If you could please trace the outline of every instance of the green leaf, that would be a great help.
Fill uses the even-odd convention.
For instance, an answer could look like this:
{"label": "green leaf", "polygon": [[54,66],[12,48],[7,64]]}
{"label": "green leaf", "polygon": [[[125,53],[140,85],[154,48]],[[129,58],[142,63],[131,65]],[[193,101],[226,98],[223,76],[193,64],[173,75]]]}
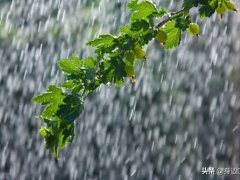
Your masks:
{"label": "green leaf", "polygon": [[73,123],[66,125],[64,123],[64,128],[63,126],[59,139],[59,146],[60,148],[64,148],[67,144],[71,143],[75,135],[74,130],[74,123]]}
{"label": "green leaf", "polygon": [[115,83],[116,87],[121,87],[123,85],[123,81],[121,80],[117,80]]}
{"label": "green leaf", "polygon": [[[129,43],[128,37],[131,37],[131,39],[138,39],[139,37],[139,31],[133,31],[135,30],[131,28],[133,27],[123,26],[121,28],[120,26],[120,31],[122,35],[117,38],[118,41],[121,42],[121,43],[118,43],[121,44],[122,42],[126,41],[128,41]],[[142,29],[141,27],[140,29]]]}
{"label": "green leaf", "polygon": [[78,79],[73,79],[65,81],[62,85],[62,87],[67,89],[68,90],[72,90],[72,92],[77,93],[79,93],[80,90],[84,89],[83,86],[82,82],[77,78]]}
{"label": "green leaf", "polygon": [[[87,58],[83,60],[79,60],[75,55],[73,59],[74,60],[70,60],[66,59],[58,61],[58,64],[62,71],[69,75],[67,76],[70,77],[75,77],[70,79],[76,79],[76,81],[74,82],[78,83],[85,79],[94,79],[95,75],[95,71],[96,61],[94,58],[90,57]],[[68,84],[64,84],[65,89],[67,86],[68,88],[69,83]],[[73,84],[70,85],[73,87]]]}
{"label": "green leaf", "polygon": [[122,80],[122,78],[126,76],[125,67],[125,63],[122,61],[115,61],[113,65],[114,65],[113,75],[114,77],[114,82],[119,81],[117,80]]}
{"label": "green leaf", "polygon": [[144,43],[141,45],[146,44],[147,44],[153,39],[156,34],[157,33],[149,32],[147,33],[142,36],[143,40]]}
{"label": "green leaf", "polygon": [[108,47],[113,45],[114,44],[114,40],[115,38],[111,35],[107,34],[105,35],[100,35],[99,38],[93,40],[88,42],[87,45],[95,47]]}
{"label": "green leaf", "polygon": [[168,38],[167,39],[164,46],[165,49],[170,49],[175,47],[179,45],[181,40],[181,29],[177,27],[176,26],[176,21],[170,21],[167,23],[166,24],[164,28],[162,28],[162,32],[163,30],[167,35]]}
{"label": "green leaf", "polygon": [[87,43],[88,46],[96,47],[95,53],[98,55],[97,59],[99,60],[103,58],[104,58],[104,54],[111,53],[116,48],[118,44],[117,45],[117,41],[113,36],[106,34],[108,35],[100,35],[99,38],[93,40]]}
{"label": "green leaf", "polygon": [[[127,26],[124,26],[120,27],[120,32],[123,34],[128,34],[133,31],[130,30],[130,27]],[[134,31],[134,33],[135,33],[135,32]]]}
{"label": "green leaf", "polygon": [[199,8],[199,16],[202,18],[204,18],[212,16],[215,11],[215,9],[216,9],[218,5],[217,1],[212,0],[207,3],[203,5]]}
{"label": "green leaf", "polygon": [[176,27],[182,29],[180,30],[185,31],[189,26],[191,22],[190,16],[189,15],[185,15],[185,16],[177,18],[176,21],[176,26],[175,24]]}
{"label": "green leaf", "polygon": [[45,93],[43,93],[33,98],[33,102],[40,104],[45,106],[45,107],[40,117],[44,119],[44,118],[47,119],[52,120],[56,120],[56,113],[58,110],[59,105],[60,105],[64,103],[63,100],[65,97],[61,89],[54,85],[50,85],[48,88],[48,91]]}
{"label": "green leaf", "polygon": [[64,99],[64,104],[59,105],[58,109],[56,113],[56,116],[61,119],[61,120],[67,124],[71,123],[79,116],[83,109],[83,103],[81,99],[78,96],[74,95],[67,95]]}
{"label": "green leaf", "polygon": [[34,102],[39,104],[44,105],[51,103],[53,98],[56,96],[54,95],[58,96],[58,95],[60,96],[62,92],[61,89],[54,85],[50,85],[48,88],[48,92],[44,93],[41,94],[37,96],[32,99],[33,101]]}
{"label": "green leaf", "polygon": [[[58,148],[62,148],[68,143],[72,142],[74,135],[74,126],[73,121],[79,116],[83,109],[83,102],[79,96],[75,95],[66,95],[62,93],[61,89],[55,86],[49,86],[48,92],[40,95],[34,98],[33,101],[41,104],[46,106],[40,117],[47,123],[48,127],[41,127],[40,134],[45,138],[47,148],[53,152],[55,157],[59,156],[58,155]],[[52,97],[49,99],[49,95]]]}
{"label": "green leaf", "polygon": [[129,5],[127,5],[129,9],[132,9],[137,5],[138,1],[139,0],[132,0],[132,1],[127,4]]}
{"label": "green leaf", "polygon": [[199,5],[199,1],[201,0],[184,0],[183,3],[183,8],[186,10],[188,10],[192,8],[193,7],[197,7]]}
{"label": "green leaf", "polygon": [[154,17],[159,17],[160,15],[158,11],[155,6],[151,2],[147,1],[142,1],[141,3],[137,3],[139,2],[135,0],[135,1],[130,2],[128,5],[129,9],[130,9],[132,14],[131,15],[130,19],[131,23],[137,21],[143,20],[150,21],[148,20]]}
{"label": "green leaf", "polygon": [[58,145],[58,138],[56,138],[56,137],[52,131],[52,129],[47,129],[46,127],[42,126],[40,129],[39,133],[44,137],[46,143],[46,147],[51,150],[56,158],[58,157],[58,149],[57,151]]}
{"label": "green leaf", "polygon": [[76,86],[76,82],[75,84],[74,80],[68,80],[64,82],[63,81],[62,87],[66,88],[67,89],[72,89]]}
{"label": "green leaf", "polygon": [[83,60],[83,67],[88,68],[94,68],[96,64],[96,60],[94,58],[90,57],[86,58],[88,59]]}
{"label": "green leaf", "polygon": [[142,30],[145,31],[149,29],[149,23],[146,21],[142,19],[140,20],[138,20],[132,23],[131,26],[131,30],[134,31],[138,31]]}
{"label": "green leaf", "polygon": [[68,124],[66,124],[62,122],[54,122],[56,123],[52,123],[49,127],[45,127],[43,126],[41,127],[39,132],[43,137],[44,138],[46,143],[46,147],[51,150],[56,158],[58,158],[58,148],[64,148],[67,144],[71,143],[74,137],[74,123]]}
{"label": "green leaf", "polygon": [[77,61],[76,59],[73,61],[72,61],[68,59],[65,59],[61,60],[57,62],[59,66],[64,73],[69,74],[80,75],[80,72],[78,67],[82,65],[82,62],[79,61],[81,60]]}

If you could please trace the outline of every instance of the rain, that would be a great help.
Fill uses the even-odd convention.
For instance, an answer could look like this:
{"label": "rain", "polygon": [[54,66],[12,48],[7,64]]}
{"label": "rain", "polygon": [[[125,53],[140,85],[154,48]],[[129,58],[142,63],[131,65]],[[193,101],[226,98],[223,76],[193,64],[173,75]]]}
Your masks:
{"label": "rain", "polygon": [[[41,112],[41,107],[31,101],[32,97],[46,90],[48,85],[53,84],[59,85],[63,81],[64,75],[60,71],[56,63],[59,59],[70,58],[73,53],[83,58],[94,54],[94,49],[86,46],[85,43],[101,34],[107,33],[118,35],[120,26],[129,25],[129,11],[126,6],[127,0],[12,0],[0,0],[0,180],[23,180],[27,179],[52,180],[56,179],[71,180],[186,180],[224,179],[235,180],[240,179],[240,173],[235,175],[203,175],[202,170],[209,167],[220,168],[240,168],[240,53],[240,13],[227,13],[222,21],[215,13],[210,19],[200,19],[196,17],[196,8],[191,11],[193,20],[201,26],[201,34],[199,38],[192,37],[184,33],[179,47],[169,51],[164,50],[156,41],[152,41],[146,49],[148,61],[137,65],[136,84],[132,85],[128,79],[120,89],[113,86],[102,86],[86,100],[84,110],[76,122],[75,135],[74,141],[64,149],[59,151],[59,160],[55,159],[52,153],[46,149],[44,141],[39,133],[39,129],[44,123],[35,117]],[[158,7],[162,6],[172,11],[181,9],[181,1],[162,1],[152,0]],[[240,7],[239,1],[235,0],[236,7]]]}

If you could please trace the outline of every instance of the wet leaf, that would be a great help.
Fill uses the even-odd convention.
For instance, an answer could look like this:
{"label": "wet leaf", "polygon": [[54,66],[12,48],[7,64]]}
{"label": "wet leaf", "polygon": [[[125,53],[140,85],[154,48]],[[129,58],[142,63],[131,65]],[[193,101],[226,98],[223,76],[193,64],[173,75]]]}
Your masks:
{"label": "wet leaf", "polygon": [[165,42],[164,48],[166,49],[170,49],[175,47],[179,45],[181,40],[181,29],[176,27],[176,21],[169,21],[163,29],[162,27],[162,31],[164,31],[167,35],[168,38],[167,39]]}
{"label": "wet leaf", "polygon": [[111,35],[108,34],[104,35],[100,35],[99,38],[93,40],[88,42],[87,45],[95,47],[107,47],[112,46],[114,41],[114,37]]}
{"label": "wet leaf", "polygon": [[160,14],[156,8],[151,2],[147,1],[143,1],[139,3],[137,2],[139,1],[133,1],[129,3],[128,6],[131,11],[131,17],[130,19],[131,23],[141,20],[145,20],[147,21],[152,18],[155,17],[160,16]]}

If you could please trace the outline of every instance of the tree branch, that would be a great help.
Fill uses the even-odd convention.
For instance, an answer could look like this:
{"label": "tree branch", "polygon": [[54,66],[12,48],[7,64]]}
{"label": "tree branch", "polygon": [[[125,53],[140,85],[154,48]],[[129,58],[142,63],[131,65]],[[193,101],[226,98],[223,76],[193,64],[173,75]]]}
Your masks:
{"label": "tree branch", "polygon": [[166,19],[162,21],[158,24],[157,23],[157,27],[161,27],[169,21],[173,20],[175,17],[179,15],[183,12],[184,12],[184,9],[181,10],[176,12],[172,12],[171,15],[171,17],[169,17]]}

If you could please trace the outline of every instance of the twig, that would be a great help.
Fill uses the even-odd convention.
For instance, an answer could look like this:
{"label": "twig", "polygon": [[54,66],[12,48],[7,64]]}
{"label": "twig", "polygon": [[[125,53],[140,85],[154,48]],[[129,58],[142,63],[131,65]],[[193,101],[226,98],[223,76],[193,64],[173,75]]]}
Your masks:
{"label": "twig", "polygon": [[158,24],[157,23],[157,27],[161,27],[169,21],[173,20],[176,16],[177,15],[182,14],[180,13],[184,12],[184,9],[181,10],[176,12],[172,12],[171,15],[172,16],[162,21]]}

